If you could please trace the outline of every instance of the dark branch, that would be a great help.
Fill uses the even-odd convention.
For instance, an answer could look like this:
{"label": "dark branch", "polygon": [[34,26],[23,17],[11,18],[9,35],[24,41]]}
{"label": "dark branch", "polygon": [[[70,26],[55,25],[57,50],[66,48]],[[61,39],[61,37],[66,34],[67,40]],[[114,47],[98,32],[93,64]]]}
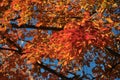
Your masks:
{"label": "dark branch", "polygon": [[109,53],[110,53],[115,56],[118,57],[120,57],[120,54],[114,51],[107,47],[105,49],[109,51]]}
{"label": "dark branch", "polygon": [[20,53],[18,54],[22,53],[22,49],[19,44],[15,43],[14,41],[9,38],[5,36],[5,33],[1,33],[1,38],[6,39],[7,43],[14,46],[14,47],[18,49],[16,50]]}
{"label": "dark branch", "polygon": [[18,50],[20,52],[22,52],[22,48],[17,44],[13,42],[15,41],[13,41],[8,38],[7,39],[8,42],[13,44]]}
{"label": "dark branch", "polygon": [[112,72],[113,68],[114,70],[116,66],[120,64],[120,62],[119,62],[114,65],[112,65],[111,70]]}
{"label": "dark branch", "polygon": [[[58,17],[54,17],[58,19],[59,18],[66,18],[64,17],[69,18],[73,18],[78,19],[82,19],[82,17],[78,16],[68,16],[70,17],[62,16],[56,16]],[[15,20],[22,18],[19,16],[15,18],[10,20],[11,21],[17,21]]]}
{"label": "dark branch", "polygon": [[58,31],[63,30],[63,28],[51,27],[42,26],[36,27],[35,25],[31,25],[25,24],[19,26],[15,24],[12,24],[12,27],[15,28],[19,29],[22,28],[26,28],[35,29],[48,30],[53,30]]}
{"label": "dark branch", "polygon": [[71,78],[69,78],[60,73],[59,73],[54,70],[50,68],[49,68],[42,63],[41,64],[38,60],[37,64],[41,67],[53,74],[58,76],[59,77],[63,78],[61,79],[64,80],[71,80]]}
{"label": "dark branch", "polygon": [[6,48],[4,48],[0,47],[0,50],[5,50],[14,51],[18,53],[19,53],[19,51],[14,49]]}
{"label": "dark branch", "polygon": [[3,38],[7,38],[6,39],[9,44],[11,44],[18,49],[17,52],[19,52],[20,55],[22,52],[22,48],[20,46],[10,39],[4,36],[3,37]]}
{"label": "dark branch", "polygon": [[118,64],[119,66],[120,62],[116,63],[116,64],[112,66],[112,69],[114,69]]}

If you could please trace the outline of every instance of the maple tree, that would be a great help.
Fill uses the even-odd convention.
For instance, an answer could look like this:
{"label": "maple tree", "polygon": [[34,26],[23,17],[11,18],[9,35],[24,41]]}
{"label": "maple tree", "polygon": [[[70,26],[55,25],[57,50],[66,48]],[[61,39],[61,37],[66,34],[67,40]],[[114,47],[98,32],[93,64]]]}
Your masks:
{"label": "maple tree", "polygon": [[[92,79],[110,79],[120,78],[120,68],[119,70],[120,62],[120,35],[120,31],[119,33],[120,27],[120,1],[114,0],[109,0],[111,1],[105,0],[66,0],[1,0],[0,3],[0,55],[1,59],[0,68],[0,79],[28,79],[32,80],[37,78],[54,80],[59,79],[70,79],[68,80],[88,78],[93,75]],[[81,69],[84,65],[90,66],[90,61],[94,61],[96,65],[92,70],[92,75],[85,74],[84,69],[82,74],[83,75],[79,76],[75,73],[79,70],[83,70]],[[49,59],[51,62],[58,61],[57,64],[48,63],[50,64],[45,64],[44,61]],[[67,75],[70,74],[74,75],[74,77],[70,78]],[[39,71],[42,68],[46,70],[42,72]],[[53,66],[56,68],[52,69],[49,67]],[[118,31],[117,35],[116,33],[112,30]]]}

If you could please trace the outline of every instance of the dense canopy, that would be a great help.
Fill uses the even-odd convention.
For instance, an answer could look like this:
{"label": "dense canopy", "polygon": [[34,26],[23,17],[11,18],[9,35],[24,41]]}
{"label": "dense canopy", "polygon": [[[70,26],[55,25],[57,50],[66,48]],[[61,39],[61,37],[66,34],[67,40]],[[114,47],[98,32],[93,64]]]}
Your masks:
{"label": "dense canopy", "polygon": [[[42,79],[51,79],[49,80],[58,79],[69,79],[73,80],[82,79],[91,79],[90,75],[93,79],[112,79],[120,78],[120,68],[119,70],[120,64],[120,0],[1,0],[0,3],[0,79],[19,79],[17,78],[24,79],[29,79],[31,80],[39,78]],[[91,62],[94,62],[94,66],[92,70],[91,74],[86,74],[82,68],[87,65],[89,68]],[[45,65],[45,60],[49,60],[53,63],[46,63]],[[70,79],[68,74],[72,74],[74,76]],[[77,75],[76,72],[80,70],[81,74]],[[42,67],[46,71],[40,72],[40,71]],[[55,66],[52,70],[51,66]],[[34,76],[36,72],[38,74]],[[57,61],[57,63],[54,62]]]}

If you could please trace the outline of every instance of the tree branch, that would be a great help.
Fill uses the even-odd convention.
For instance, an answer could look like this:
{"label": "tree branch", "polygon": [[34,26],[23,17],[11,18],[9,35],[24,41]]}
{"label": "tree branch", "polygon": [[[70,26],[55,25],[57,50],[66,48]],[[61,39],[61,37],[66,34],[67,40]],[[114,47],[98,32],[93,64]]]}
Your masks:
{"label": "tree branch", "polygon": [[72,80],[72,79],[67,77],[62,74],[57,72],[54,70],[50,68],[49,68],[43,64],[43,63],[38,61],[37,64],[41,67],[53,74],[58,76],[59,77],[63,78],[61,79],[64,80]]}
{"label": "tree branch", "polygon": [[120,57],[120,54],[114,51],[107,47],[105,49],[108,51],[110,51],[108,52],[117,57]]}
{"label": "tree branch", "polygon": [[2,36],[3,40],[5,38],[8,43],[11,44],[18,49],[17,52],[22,53],[22,48],[18,45],[20,44],[17,44],[13,41],[5,36]]}
{"label": "tree branch", "polygon": [[19,51],[14,49],[6,48],[4,48],[0,47],[0,50],[5,50],[14,51],[18,53],[19,53]]}
{"label": "tree branch", "polygon": [[35,25],[31,25],[25,24],[19,26],[15,24],[11,24],[13,28],[18,28],[16,29],[25,28],[35,29],[48,30],[53,30],[58,31],[63,30],[63,26],[62,28],[52,27],[41,26],[37,27]]}
{"label": "tree branch", "polygon": [[120,62],[116,63],[115,65],[113,65],[111,69],[113,70],[116,66],[120,64]]}
{"label": "tree branch", "polygon": [[[18,52],[20,55],[22,52],[22,47],[20,47],[20,45],[16,43],[14,42],[16,41],[10,40],[12,39],[8,37],[10,36],[5,36],[6,33],[7,35],[7,31],[5,32],[0,34],[2,39],[6,39],[7,45],[12,45],[16,48],[18,49],[16,50],[12,50]],[[10,48],[9,50],[11,50]]]}

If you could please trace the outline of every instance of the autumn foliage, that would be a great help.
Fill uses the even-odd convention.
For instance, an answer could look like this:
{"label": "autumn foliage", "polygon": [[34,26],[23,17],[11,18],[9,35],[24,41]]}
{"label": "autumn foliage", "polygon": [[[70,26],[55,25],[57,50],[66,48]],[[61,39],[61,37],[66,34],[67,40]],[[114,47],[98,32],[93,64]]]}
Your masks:
{"label": "autumn foliage", "polygon": [[[0,55],[2,62],[0,65],[0,79],[7,79],[7,75],[8,76],[14,75],[11,79],[15,79],[24,77],[24,78],[32,80],[37,78],[32,76],[33,73],[39,73],[39,67],[44,68],[46,71],[40,74],[43,76],[41,79],[47,77],[49,73],[53,73],[49,79],[51,80],[55,79],[56,80],[60,77],[64,79],[68,79],[75,80],[79,79],[88,78],[84,71],[82,77],[76,77],[75,72],[79,70],[81,67],[86,65],[89,66],[91,61],[94,61],[96,65],[92,70],[93,75],[93,79],[111,79],[120,78],[120,68],[119,70],[120,62],[120,53],[119,55],[120,49],[120,31],[119,33],[120,27],[120,1],[114,0],[57,0],[1,0],[0,3]],[[42,59],[49,59],[54,61],[57,60],[58,62],[57,69],[52,71],[50,63],[48,66],[44,65]],[[74,78],[68,78],[67,76],[69,72],[68,71],[74,72]],[[31,70],[30,72],[27,65],[31,66]],[[57,70],[61,68],[59,67],[62,66],[62,68],[58,73]],[[15,66],[18,65],[17,69],[12,69],[17,67]],[[20,66],[25,66],[21,68]],[[70,68],[73,67],[74,69]],[[19,73],[16,72],[19,71]]]}

